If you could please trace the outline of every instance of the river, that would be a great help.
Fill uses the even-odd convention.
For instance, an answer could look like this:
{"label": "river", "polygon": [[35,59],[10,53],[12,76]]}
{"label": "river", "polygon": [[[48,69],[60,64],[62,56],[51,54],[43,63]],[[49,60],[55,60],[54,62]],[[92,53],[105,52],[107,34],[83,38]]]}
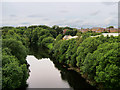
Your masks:
{"label": "river", "polygon": [[27,81],[29,85],[28,88],[70,88],[70,87],[67,82],[61,79],[60,71],[56,68],[55,67],[52,61],[51,62],[49,58],[44,58],[39,60],[33,56],[30,55],[30,57],[28,54],[27,59],[28,64],[30,64],[30,67],[29,68],[31,72],[30,71],[30,76]]}
{"label": "river", "polygon": [[48,58],[44,58],[38,59],[34,56],[32,55],[28,55],[26,59],[29,65],[30,65],[29,70],[30,68],[30,75],[27,81],[28,86],[27,89],[28,90],[30,88],[72,88],[69,90],[79,90],[81,88],[90,88],[96,90],[96,89],[88,84],[85,79],[81,77],[81,75],[76,72],[72,70],[68,70],[67,68],[63,68],[62,65],[61,65],[57,63],[53,63],[53,61]]}

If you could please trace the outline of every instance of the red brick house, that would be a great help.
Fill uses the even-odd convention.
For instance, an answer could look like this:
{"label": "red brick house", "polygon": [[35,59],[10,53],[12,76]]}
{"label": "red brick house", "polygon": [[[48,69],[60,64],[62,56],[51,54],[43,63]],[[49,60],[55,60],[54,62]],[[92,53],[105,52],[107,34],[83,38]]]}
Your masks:
{"label": "red brick house", "polygon": [[100,33],[105,31],[105,29],[100,27],[93,27],[92,30],[93,32]]}
{"label": "red brick house", "polygon": [[68,29],[64,29],[63,32],[63,34],[65,34],[67,30]]}

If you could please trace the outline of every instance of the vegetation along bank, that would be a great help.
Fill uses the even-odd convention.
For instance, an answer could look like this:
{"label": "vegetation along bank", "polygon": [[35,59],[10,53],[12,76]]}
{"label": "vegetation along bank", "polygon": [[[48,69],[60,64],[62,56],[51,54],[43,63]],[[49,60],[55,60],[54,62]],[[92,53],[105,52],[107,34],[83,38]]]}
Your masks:
{"label": "vegetation along bank", "polygon": [[[98,33],[90,31],[83,33],[79,31],[75,28],[54,26],[53,27],[49,27],[44,25],[38,25],[40,26],[19,27],[3,27],[1,28],[2,32],[2,36],[0,39],[2,42],[2,52],[2,73],[3,77],[2,80],[3,84],[2,88],[5,89],[13,89],[21,87],[23,87],[26,85],[26,81],[29,76],[29,74],[28,65],[26,61],[26,57],[29,53],[30,49],[30,47],[37,46],[39,49],[39,47],[48,48],[49,50],[49,54],[56,59],[54,60],[64,65],[69,65],[69,66],[77,69],[81,75],[89,81],[91,85],[96,86],[100,89],[110,88],[112,89],[116,89],[120,88],[120,48],[119,44],[120,40],[120,35],[118,36],[108,36],[104,37],[103,35],[100,35],[102,33]],[[66,40],[62,38],[66,35],[77,36],[76,38],[66,39],[68,40]],[[91,37],[91,36],[95,36],[98,35],[100,36],[95,37]],[[63,33],[63,30],[67,30],[67,31]]]}

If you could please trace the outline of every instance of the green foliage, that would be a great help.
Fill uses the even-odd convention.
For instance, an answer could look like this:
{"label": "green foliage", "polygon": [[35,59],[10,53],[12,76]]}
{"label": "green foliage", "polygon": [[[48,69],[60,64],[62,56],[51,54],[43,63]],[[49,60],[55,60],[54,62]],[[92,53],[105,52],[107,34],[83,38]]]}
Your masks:
{"label": "green foliage", "polygon": [[[119,84],[120,80],[119,78],[120,72],[119,74],[120,66],[119,68],[120,64],[120,61],[119,63],[120,57],[119,58],[120,54],[119,50],[120,52],[120,48],[118,44],[119,43],[109,43],[111,44],[107,43],[103,43],[105,44],[99,46],[95,53],[97,52],[99,55],[99,53],[103,53],[103,55],[101,55],[101,59],[97,59],[98,56],[94,57],[96,58],[96,61],[98,61],[98,66],[96,68],[96,73],[95,80],[98,82],[104,82],[106,83],[105,86],[106,87],[112,88],[119,87],[120,83]],[[104,75],[103,77],[101,76]],[[93,54],[94,56],[94,53]]]}
{"label": "green foliage", "polygon": [[[120,86],[120,81],[119,76],[120,78],[120,71],[119,73],[120,67],[120,48],[118,43],[120,42],[120,35],[118,36],[110,36],[105,37],[102,35],[98,37],[91,37],[89,36],[93,36],[101,34],[102,33],[96,33],[91,31],[85,33],[77,32],[77,29],[68,27],[60,27],[56,25],[55,24],[52,28],[48,26],[42,25],[37,26],[36,24],[36,26],[22,27],[2,27],[2,40],[3,38],[2,45],[2,60],[3,68],[2,66],[3,72],[3,80],[2,78],[3,84],[3,89],[13,89],[18,88],[23,85],[25,85],[28,75],[27,63],[25,59],[27,55],[28,49],[31,45],[32,48],[33,46],[38,47],[45,47],[49,49],[51,53],[56,59],[56,61],[63,64],[67,64],[74,67],[80,68],[82,76],[83,75],[87,75],[88,80],[93,80],[97,83],[101,85],[105,85],[102,87],[107,88],[119,88]],[[64,34],[69,35],[73,35],[73,36],[77,34],[78,38],[74,39],[64,40],[62,40],[63,34],[63,29],[67,29],[66,33]],[[114,27],[110,27],[108,28],[112,28]]]}
{"label": "green foliage", "polygon": [[94,71],[94,63],[95,65],[93,55],[90,53],[88,53],[83,63],[81,64],[83,64],[81,68],[81,69],[85,75],[86,73],[89,74],[94,74],[93,71],[94,73],[93,69]]}
{"label": "green foliage", "polygon": [[59,50],[61,54],[63,54],[67,51],[69,44],[68,45],[69,41],[65,40],[61,43]]}
{"label": "green foliage", "polygon": [[41,43],[42,43],[42,45],[47,47],[50,43],[53,43],[54,39],[53,37],[47,37],[43,39]]}
{"label": "green foliage", "polygon": [[[102,87],[104,88],[119,88],[120,86],[120,81],[119,77],[120,73],[119,74],[120,66],[120,48],[118,43],[120,42],[119,39],[120,36],[115,36],[117,37],[112,36],[108,37],[110,36],[105,37],[102,35],[99,37],[88,37],[96,34],[89,32],[86,35],[85,33],[83,34],[81,33],[77,39],[65,40],[57,40],[59,41],[55,43],[53,47],[53,52],[56,59],[59,63],[62,63],[70,65],[74,67],[76,67],[80,68],[81,72],[82,75],[86,75],[88,80],[93,80],[97,83],[104,86]],[[82,35],[82,39],[81,37]]]}
{"label": "green foliage", "polygon": [[62,34],[60,34],[56,37],[56,41],[58,41],[62,39]]}
{"label": "green foliage", "polygon": [[70,61],[71,61],[71,57],[74,53],[73,50],[76,44],[76,40],[72,39],[70,39],[68,45],[69,45],[67,50],[66,53],[66,59]]}
{"label": "green foliage", "polygon": [[50,49],[48,50],[52,50],[53,46],[53,43],[51,43],[46,46]]}
{"label": "green foliage", "polygon": [[10,53],[12,51],[10,49],[6,48],[4,50],[3,48],[2,61],[2,77],[3,75],[2,80],[2,84],[3,82],[2,87],[4,89],[12,89],[20,87],[22,85],[24,85],[28,77],[28,73],[26,72],[28,72],[27,68],[25,64],[21,65],[19,64],[19,60],[14,56]]}
{"label": "green foliage", "polygon": [[21,86],[26,84],[26,81],[28,77],[27,61],[25,60],[28,53],[28,51],[29,47],[35,45],[36,47],[40,46],[44,46],[50,49],[54,48],[53,47],[53,43],[54,39],[57,35],[57,34],[56,30],[44,25],[40,25],[38,26],[29,26],[28,28],[26,27],[3,27],[2,30],[3,35],[2,36],[2,55],[3,69],[3,73],[2,73],[4,77],[3,76],[2,82],[3,80],[3,89],[13,89],[21,87]]}
{"label": "green foliage", "polygon": [[16,56],[18,59],[18,61],[19,59],[21,64],[26,63],[26,60],[25,59],[27,55],[26,49],[20,41],[16,41],[15,39],[3,39],[2,42],[3,48],[9,48],[11,51],[12,55]]}
{"label": "green foliage", "polygon": [[77,30],[67,30],[65,33],[65,35],[68,35],[75,36],[77,32]]}
{"label": "green foliage", "polygon": [[[10,63],[5,65],[2,70],[3,72],[3,88],[7,89],[7,88],[11,89],[15,88],[20,87],[21,83],[21,81],[23,77],[22,78],[23,75],[22,68],[20,67],[19,66],[18,62],[12,61],[14,62],[10,62]],[[8,86],[9,86],[9,87],[8,88]]]}
{"label": "green foliage", "polygon": [[62,42],[62,40],[59,40],[58,42],[54,44],[52,51],[53,52],[53,56],[56,56],[56,59],[58,59],[60,54],[59,49]]}
{"label": "green foliage", "polygon": [[63,28],[65,29],[73,30],[73,28],[67,26],[65,27]]}
{"label": "green foliage", "polygon": [[76,67],[77,61],[76,60],[77,54],[75,52],[71,57],[71,61],[70,62],[71,66]]}
{"label": "green foliage", "polygon": [[16,88],[18,88],[25,85],[26,83],[26,79],[27,81],[28,76],[27,61],[25,59],[27,55],[27,49],[28,51],[27,47],[28,47],[26,43],[27,43],[26,37],[23,36],[24,30],[21,26],[21,29],[15,28],[1,28],[3,29],[2,32],[4,33],[2,37],[3,38],[2,43],[2,77],[3,75],[2,80],[2,89],[7,89],[5,90],[11,89],[9,90],[13,89],[12,90]]}
{"label": "green foliage", "polygon": [[77,61],[77,66],[81,66],[85,58],[88,53],[92,53],[98,48],[96,47],[102,43],[101,41],[96,39],[97,38],[88,37],[90,38],[85,39],[80,45],[77,50],[77,56],[78,54]]}
{"label": "green foliage", "polygon": [[[24,73],[22,69],[24,67],[22,66],[27,67],[23,65],[19,66],[18,62],[13,61],[13,62],[10,63],[5,65],[2,70],[3,74],[3,82],[2,80],[3,84],[3,87],[1,88],[8,89],[12,89],[20,87],[23,82],[22,81],[24,77],[24,75],[23,77]],[[27,74],[26,77],[28,78]],[[26,79],[25,80],[26,82]]]}
{"label": "green foliage", "polygon": [[91,31],[87,31],[89,32],[82,33],[82,39],[84,40],[89,37],[92,36],[100,35],[102,33],[96,33]]}
{"label": "green foliage", "polygon": [[63,29],[56,25],[55,25],[51,28],[55,30],[56,30],[57,34],[58,35],[63,33]]}
{"label": "green foliage", "polygon": [[38,33],[37,29],[34,29],[32,33],[32,37],[31,40],[32,44],[36,45],[38,41]]}
{"label": "green foliage", "polygon": [[49,30],[50,34],[55,38],[57,37],[57,33],[56,30]]}
{"label": "green foliage", "polygon": [[107,28],[114,28],[114,26],[110,26]]}

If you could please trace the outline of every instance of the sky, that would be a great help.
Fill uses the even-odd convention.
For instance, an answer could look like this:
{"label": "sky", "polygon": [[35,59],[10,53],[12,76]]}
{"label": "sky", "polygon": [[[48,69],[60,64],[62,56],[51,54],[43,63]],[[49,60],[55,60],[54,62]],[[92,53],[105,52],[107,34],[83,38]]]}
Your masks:
{"label": "sky", "polygon": [[[0,26],[20,26],[39,25],[46,25],[51,26],[55,25],[64,26],[68,26],[78,28],[83,28],[102,27],[107,27],[112,25],[113,26],[117,28],[118,26],[118,3],[116,2],[106,2],[108,1],[104,2],[88,2],[85,0],[86,2],[72,2],[72,0],[71,0],[68,2],[47,2],[49,0],[45,0],[46,2],[36,2],[36,0],[28,0],[32,2],[28,2],[20,1],[19,0],[15,2],[15,0],[9,0],[9,3],[8,0],[4,0],[4,2],[2,2],[2,23],[0,23]],[[96,0],[99,1],[101,0]],[[1,3],[0,5],[1,7]]]}
{"label": "sky", "polygon": [[2,0],[2,2],[119,2],[119,0]]}

